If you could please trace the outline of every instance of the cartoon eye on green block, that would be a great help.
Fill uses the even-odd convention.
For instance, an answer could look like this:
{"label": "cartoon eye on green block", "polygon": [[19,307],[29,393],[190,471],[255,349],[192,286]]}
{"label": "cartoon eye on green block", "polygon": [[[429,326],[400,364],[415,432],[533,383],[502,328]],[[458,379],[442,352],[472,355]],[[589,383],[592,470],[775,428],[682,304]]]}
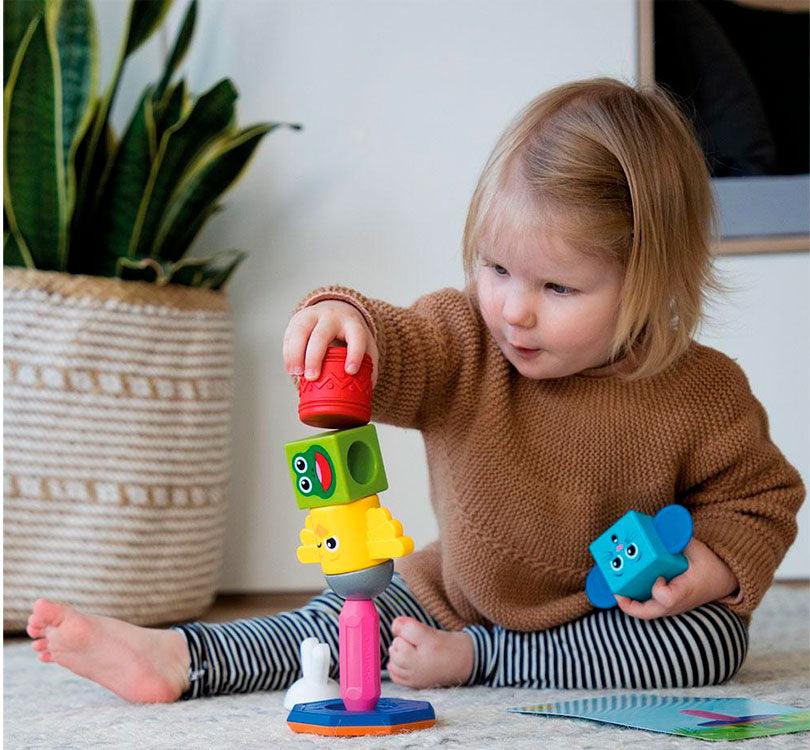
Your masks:
{"label": "cartoon eye on green block", "polygon": [[388,485],[375,427],[370,424],[355,428],[322,433],[302,440],[286,443],[285,449],[290,475],[298,506],[302,509],[349,503],[387,489]]}

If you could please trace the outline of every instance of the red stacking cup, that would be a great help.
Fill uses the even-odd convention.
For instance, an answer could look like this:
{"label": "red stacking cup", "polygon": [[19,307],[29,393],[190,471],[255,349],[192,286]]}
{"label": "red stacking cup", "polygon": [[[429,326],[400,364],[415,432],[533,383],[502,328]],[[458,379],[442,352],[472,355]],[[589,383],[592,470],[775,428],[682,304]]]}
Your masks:
{"label": "red stacking cup", "polygon": [[323,360],[320,377],[312,382],[302,377],[299,382],[299,419],[304,423],[315,427],[337,429],[343,429],[367,424],[371,418],[372,386],[372,361],[369,355],[365,353],[358,372],[352,376],[345,372],[345,361],[347,350],[346,346],[329,346]]}

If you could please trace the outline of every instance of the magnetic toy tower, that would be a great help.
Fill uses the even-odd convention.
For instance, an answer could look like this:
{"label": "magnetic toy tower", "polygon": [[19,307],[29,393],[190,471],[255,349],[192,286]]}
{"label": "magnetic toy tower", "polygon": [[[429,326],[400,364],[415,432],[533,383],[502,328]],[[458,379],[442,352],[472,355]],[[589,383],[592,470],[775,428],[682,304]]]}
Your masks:
{"label": "magnetic toy tower", "polygon": [[380,503],[378,494],[388,487],[375,427],[371,423],[371,359],[367,354],[356,376],[344,373],[346,347],[331,346],[324,357],[321,376],[316,381],[299,381],[299,418],[309,426],[338,428],[284,445],[298,507],[308,511],[296,555],[301,563],[320,563],[328,585],[345,600],[339,618],[339,672],[340,698],[296,704],[288,715],[287,723],[294,732],[336,736],[378,735],[412,731],[435,725],[435,714],[430,702],[381,697],[379,616],[372,599],[384,591],[390,583],[394,571],[393,559],[411,553],[414,541],[403,533],[402,525]]}

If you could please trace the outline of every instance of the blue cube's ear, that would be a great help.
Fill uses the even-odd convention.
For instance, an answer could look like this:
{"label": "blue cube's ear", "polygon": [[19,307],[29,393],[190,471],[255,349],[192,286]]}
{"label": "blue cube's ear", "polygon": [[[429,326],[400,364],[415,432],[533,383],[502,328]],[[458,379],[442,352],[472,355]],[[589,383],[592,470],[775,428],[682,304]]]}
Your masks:
{"label": "blue cube's ear", "polygon": [[683,506],[676,504],[670,504],[661,509],[653,518],[653,524],[663,544],[670,553],[675,554],[679,553],[687,546],[693,535],[693,522],[689,511]]}
{"label": "blue cube's ear", "polygon": [[590,570],[587,576],[585,590],[587,597],[592,605],[601,609],[608,609],[618,605],[613,593],[612,593],[602,572],[597,566],[593,566]]}

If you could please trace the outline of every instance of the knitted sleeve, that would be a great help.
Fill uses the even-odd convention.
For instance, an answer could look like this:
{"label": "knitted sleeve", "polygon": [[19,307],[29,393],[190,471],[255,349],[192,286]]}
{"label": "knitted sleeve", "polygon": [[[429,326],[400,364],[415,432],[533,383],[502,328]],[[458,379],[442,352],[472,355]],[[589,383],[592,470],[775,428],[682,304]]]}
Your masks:
{"label": "knitted sleeve", "polygon": [[721,601],[738,614],[748,616],[754,611],[772,582],[775,571],[795,538],[797,531],[796,514],[805,497],[805,489],[799,474],[771,441],[765,410],[751,392],[745,375],[735,363],[727,359],[728,366],[713,374],[716,381],[723,384],[713,393],[707,393],[704,401],[703,422],[704,440],[697,442],[687,461],[679,501],[691,510],[694,522],[694,536],[711,548],[733,571],[739,583],[739,591]]}
{"label": "knitted sleeve", "polygon": [[474,372],[480,359],[480,328],[470,296],[458,289],[445,289],[425,295],[408,307],[399,307],[380,300],[369,298],[355,290],[339,286],[331,286],[318,289],[306,296],[297,309],[327,299],[340,300],[354,305],[364,317],[374,336],[379,350],[378,377],[374,392],[373,420],[403,427],[424,430],[444,416],[461,378],[474,382]]}

